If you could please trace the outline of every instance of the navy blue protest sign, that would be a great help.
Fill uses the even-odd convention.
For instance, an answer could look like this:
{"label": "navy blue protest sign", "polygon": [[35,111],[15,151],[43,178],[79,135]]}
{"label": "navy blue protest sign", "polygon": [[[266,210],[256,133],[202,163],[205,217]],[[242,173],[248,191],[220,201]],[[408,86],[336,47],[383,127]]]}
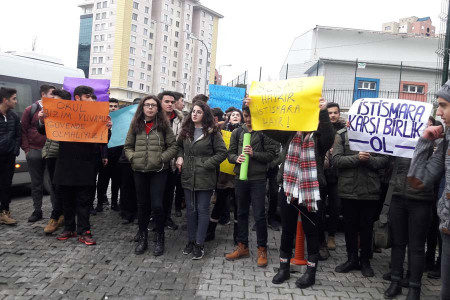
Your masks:
{"label": "navy blue protest sign", "polygon": [[209,99],[208,103],[211,108],[219,107],[224,111],[228,109],[229,107],[233,106],[240,109],[242,106],[243,100],[245,97],[246,90],[243,88],[231,87],[227,86],[215,85],[209,85]]}
{"label": "navy blue protest sign", "polygon": [[398,99],[364,98],[354,102],[349,111],[349,121],[348,136],[351,150],[369,152],[401,157],[412,158],[418,140],[427,126],[427,123],[432,110],[432,104],[422,102]]}

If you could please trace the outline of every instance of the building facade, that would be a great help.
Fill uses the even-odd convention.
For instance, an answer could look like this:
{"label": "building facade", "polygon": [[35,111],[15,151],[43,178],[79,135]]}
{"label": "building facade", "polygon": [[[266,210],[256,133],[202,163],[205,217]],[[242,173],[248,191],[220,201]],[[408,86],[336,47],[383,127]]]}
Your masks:
{"label": "building facade", "polygon": [[91,44],[93,19],[92,8],[91,6],[86,6],[82,8],[82,14],[80,17],[79,46],[78,47],[77,68],[82,69],[85,74],[85,77],[88,78],[89,74],[90,58]]}
{"label": "building facade", "polygon": [[280,79],[304,77],[309,76],[325,76],[323,95],[330,101],[336,101],[347,109],[355,99],[366,97],[400,98],[421,101],[431,101],[435,92],[436,64],[437,58],[435,52],[438,46],[438,39],[433,37],[419,36],[411,34],[394,34],[386,32],[318,26],[295,39],[280,71]]}
{"label": "building facade", "polygon": [[207,93],[206,87],[209,82],[214,83],[214,72],[208,70],[215,70],[215,60],[217,45],[218,22],[223,16],[203,6],[196,0],[117,0],[97,1],[87,0],[80,6],[83,12],[89,7],[93,16],[89,78],[111,80],[111,97],[126,101],[131,101],[135,98],[151,94],[157,94],[164,90],[174,90],[184,93],[188,103],[197,93]]}
{"label": "building facade", "polygon": [[396,22],[395,21],[384,23],[382,25],[382,32],[399,33],[405,33],[419,35],[434,37],[436,33],[435,32],[435,26],[432,25],[431,17],[418,18],[414,16],[410,16],[412,17],[403,18]]}

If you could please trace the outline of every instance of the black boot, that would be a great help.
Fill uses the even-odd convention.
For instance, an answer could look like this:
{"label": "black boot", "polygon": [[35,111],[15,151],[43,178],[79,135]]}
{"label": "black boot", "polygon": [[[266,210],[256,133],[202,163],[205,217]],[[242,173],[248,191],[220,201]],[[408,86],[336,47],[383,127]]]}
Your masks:
{"label": "black boot", "polygon": [[215,239],[215,231],[217,226],[217,222],[214,222],[210,221],[208,227],[206,235],[205,241],[211,241]]}
{"label": "black boot", "polygon": [[148,232],[146,231],[142,232],[141,232],[138,244],[135,249],[135,254],[139,255],[142,254],[147,250],[148,246]]}
{"label": "black boot", "polygon": [[433,270],[429,272],[428,273],[427,277],[431,279],[440,279],[441,277],[441,257],[439,256],[437,260]]}
{"label": "black boot", "polygon": [[163,255],[164,251],[164,233],[157,233],[157,238],[155,247],[153,252],[154,256],[158,256]]}
{"label": "black boot", "polygon": [[339,273],[347,273],[353,270],[356,270],[360,268],[358,256],[354,254],[350,254],[348,258],[348,261],[340,265],[335,268],[335,271]]}
{"label": "black boot", "polygon": [[133,242],[139,242],[140,237],[141,235],[141,231],[138,230],[138,231],[135,236],[133,240],[135,241]]}
{"label": "black boot", "polygon": [[421,287],[409,287],[409,290],[407,295],[406,300],[420,300]]}
{"label": "black boot", "polygon": [[392,299],[401,294],[402,290],[402,285],[401,287],[400,281],[396,280],[395,281],[391,281],[391,283],[387,290],[384,293],[384,297],[388,299]]}
{"label": "black boot", "polygon": [[367,258],[367,260],[361,260],[361,272],[364,277],[374,277],[374,272],[370,264],[370,262]]}
{"label": "black boot", "polygon": [[308,258],[308,262],[307,269],[304,275],[297,280],[295,284],[298,288],[303,289],[313,286],[315,284],[315,280],[318,261],[319,260],[319,256],[317,253],[316,255],[312,255]]}
{"label": "black boot", "polygon": [[272,283],[277,284],[281,284],[283,283],[290,278],[290,258],[281,258],[280,256],[280,267],[277,274],[273,277],[272,282]]}

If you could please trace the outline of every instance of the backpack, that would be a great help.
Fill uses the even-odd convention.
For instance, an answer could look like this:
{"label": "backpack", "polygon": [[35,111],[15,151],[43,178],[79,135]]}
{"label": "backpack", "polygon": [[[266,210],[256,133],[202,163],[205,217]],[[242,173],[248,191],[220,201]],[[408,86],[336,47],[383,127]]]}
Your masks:
{"label": "backpack", "polygon": [[30,124],[31,124],[34,114],[36,113],[39,107],[38,103],[36,102],[31,105],[31,107],[29,117]]}
{"label": "backpack", "polygon": [[[242,133],[244,129],[242,127],[238,127],[237,130],[236,139],[236,143],[239,147],[239,142],[240,136]],[[258,131],[257,132],[260,136],[260,143],[261,147],[263,150],[264,152],[264,134],[262,132]]]}

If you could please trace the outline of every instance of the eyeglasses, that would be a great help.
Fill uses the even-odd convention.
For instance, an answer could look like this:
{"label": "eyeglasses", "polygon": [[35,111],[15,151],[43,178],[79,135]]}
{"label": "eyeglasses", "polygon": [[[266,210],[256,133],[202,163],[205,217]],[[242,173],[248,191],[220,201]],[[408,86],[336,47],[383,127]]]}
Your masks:
{"label": "eyeglasses", "polygon": [[147,109],[153,108],[157,107],[157,104],[144,104],[143,107]]}

